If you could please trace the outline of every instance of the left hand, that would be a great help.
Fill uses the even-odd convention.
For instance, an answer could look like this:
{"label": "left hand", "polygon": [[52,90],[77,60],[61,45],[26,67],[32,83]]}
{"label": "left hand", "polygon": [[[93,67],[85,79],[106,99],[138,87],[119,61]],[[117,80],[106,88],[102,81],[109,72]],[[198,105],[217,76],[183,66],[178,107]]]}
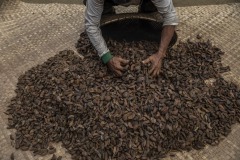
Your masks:
{"label": "left hand", "polygon": [[157,77],[160,73],[162,64],[162,61],[165,55],[165,53],[159,52],[157,52],[141,62],[144,64],[148,64],[147,63],[151,62],[152,66],[149,72],[149,74],[153,76],[153,77]]}

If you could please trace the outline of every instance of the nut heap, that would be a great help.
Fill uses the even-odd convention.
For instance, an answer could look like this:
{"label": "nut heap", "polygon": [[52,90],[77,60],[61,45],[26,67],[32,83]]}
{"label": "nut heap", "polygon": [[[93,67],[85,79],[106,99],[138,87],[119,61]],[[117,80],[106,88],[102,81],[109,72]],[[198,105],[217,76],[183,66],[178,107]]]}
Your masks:
{"label": "nut heap", "polygon": [[[220,74],[229,71],[229,67],[223,67],[221,63],[221,56],[223,52],[218,48],[212,46],[210,42],[193,42],[179,43],[174,49],[170,49],[167,56],[163,62],[161,75],[156,79],[148,75],[149,66],[145,66],[140,62],[158,50],[158,43],[144,41],[128,43],[124,42],[120,43],[112,40],[107,41],[109,48],[114,53],[130,60],[127,69],[122,77],[115,77],[101,62],[85,34],[82,34],[77,46],[78,50],[86,57],[82,59],[72,51],[66,50],[49,59],[43,64],[32,68],[19,78],[16,91],[16,96],[12,100],[7,111],[9,118],[9,128],[16,128],[15,145],[16,149],[29,150],[38,155],[52,154],[57,150],[50,144],[61,142],[71,155],[73,159],[122,159],[152,159],[161,158],[171,151],[176,151],[196,149],[202,149],[206,144],[217,145],[222,138],[230,133],[231,125],[240,121],[240,91],[235,84],[225,81]],[[210,78],[212,83],[206,83]]]}

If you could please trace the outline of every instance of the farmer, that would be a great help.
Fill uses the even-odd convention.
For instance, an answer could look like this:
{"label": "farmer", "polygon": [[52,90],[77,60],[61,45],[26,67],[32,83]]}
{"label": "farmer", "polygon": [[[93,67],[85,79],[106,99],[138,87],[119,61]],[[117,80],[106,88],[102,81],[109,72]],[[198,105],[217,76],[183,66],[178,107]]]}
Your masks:
{"label": "farmer", "polygon": [[86,6],[85,19],[85,25],[86,31],[91,42],[96,49],[103,63],[107,65],[113,72],[121,76],[124,69],[124,65],[126,65],[129,61],[118,56],[113,56],[109,50],[104,39],[103,38],[99,27],[102,14],[115,14],[115,10],[114,10],[113,6],[120,5],[124,6],[135,5],[139,5],[139,12],[144,13],[154,12],[158,11],[163,17],[164,22],[163,23],[163,28],[161,36],[161,42],[158,51],[143,61],[143,65],[151,62],[152,66],[149,72],[152,76],[158,76],[161,70],[162,60],[165,56],[167,51],[168,46],[171,40],[175,30],[175,26],[178,25],[178,19],[173,5],[172,0],[83,0]]}

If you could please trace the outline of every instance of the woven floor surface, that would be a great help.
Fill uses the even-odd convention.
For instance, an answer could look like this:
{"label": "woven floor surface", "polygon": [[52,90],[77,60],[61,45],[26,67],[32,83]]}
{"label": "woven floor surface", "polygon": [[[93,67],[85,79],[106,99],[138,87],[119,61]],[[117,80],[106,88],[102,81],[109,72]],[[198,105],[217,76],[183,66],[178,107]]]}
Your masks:
{"label": "woven floor surface", "polygon": [[[15,152],[15,160],[49,160],[50,156],[43,157],[33,156],[30,152],[16,151],[11,145],[9,135],[15,131],[6,129],[7,125],[7,117],[4,112],[11,99],[15,95],[14,91],[16,87],[18,77],[32,67],[42,63],[60,51],[66,49],[70,49],[75,50],[75,44],[80,34],[84,28],[84,14],[85,6],[78,4],[72,4],[52,3],[48,4],[28,3],[19,1],[7,0],[2,3],[0,7],[0,160],[9,160],[11,152]],[[231,72],[224,74],[225,78],[240,85],[240,3],[233,3],[235,4],[215,5],[206,6],[176,7],[180,19],[180,23],[177,29],[179,40],[185,41],[189,38],[194,40],[197,34],[201,34],[204,40],[210,39],[215,45],[225,51],[223,58],[223,64],[231,66]],[[165,159],[178,160],[240,160],[240,124],[237,124],[232,127],[232,132],[217,146],[208,146],[204,149],[200,151],[193,150],[189,152],[176,152],[174,157],[170,156]],[[62,155],[64,160],[70,160],[70,156],[65,151],[60,144],[57,144],[57,155]],[[126,11],[134,11],[134,8],[130,8]],[[122,11],[122,7],[116,11]]]}

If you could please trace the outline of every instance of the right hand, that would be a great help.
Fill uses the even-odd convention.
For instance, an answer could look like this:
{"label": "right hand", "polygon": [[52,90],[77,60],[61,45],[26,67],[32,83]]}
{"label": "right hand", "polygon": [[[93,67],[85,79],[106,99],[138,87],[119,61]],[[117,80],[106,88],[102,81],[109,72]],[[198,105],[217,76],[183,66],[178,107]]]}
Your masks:
{"label": "right hand", "polygon": [[122,75],[122,71],[124,70],[124,66],[129,63],[129,60],[124,59],[120,57],[114,56],[107,64],[107,65],[109,68],[110,69],[115,73],[120,76]]}

